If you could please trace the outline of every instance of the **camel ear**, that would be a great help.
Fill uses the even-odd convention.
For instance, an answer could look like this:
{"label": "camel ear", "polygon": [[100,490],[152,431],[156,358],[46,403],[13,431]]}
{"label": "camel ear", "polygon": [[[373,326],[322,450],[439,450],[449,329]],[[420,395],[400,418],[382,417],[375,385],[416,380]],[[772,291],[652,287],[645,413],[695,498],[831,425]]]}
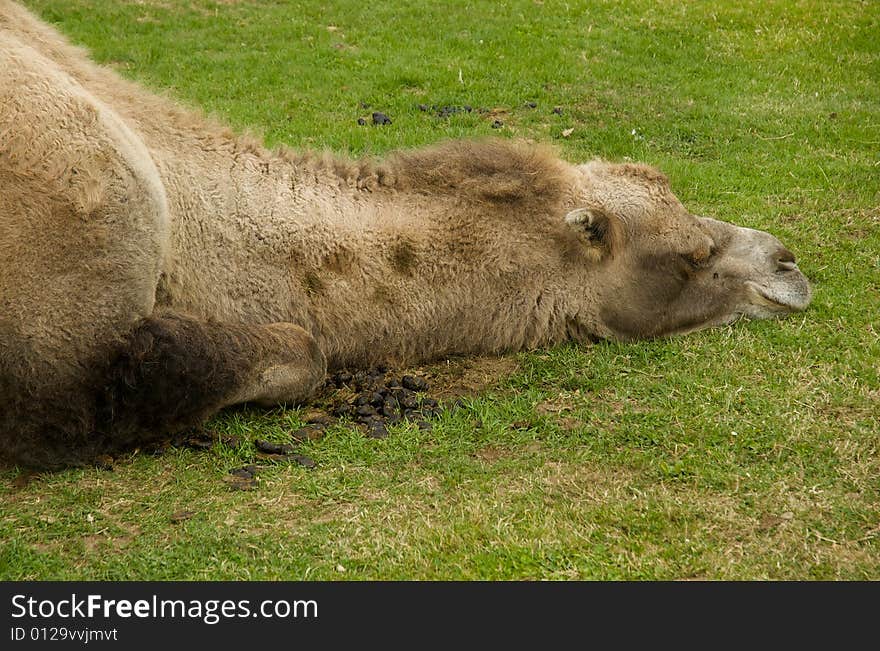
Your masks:
{"label": "camel ear", "polygon": [[573,210],[565,216],[566,223],[577,232],[585,235],[591,244],[602,247],[608,253],[612,255],[622,244],[624,233],[623,225],[620,220],[601,209],[584,207]]}

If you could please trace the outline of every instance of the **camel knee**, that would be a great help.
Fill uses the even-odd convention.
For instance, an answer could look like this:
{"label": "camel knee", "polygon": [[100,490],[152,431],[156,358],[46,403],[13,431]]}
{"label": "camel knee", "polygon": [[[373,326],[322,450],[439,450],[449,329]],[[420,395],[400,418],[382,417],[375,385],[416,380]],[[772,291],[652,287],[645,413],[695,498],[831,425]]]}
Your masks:
{"label": "camel knee", "polygon": [[325,379],[327,366],[326,358],[315,339],[301,327],[288,323],[276,323],[258,327],[264,330],[267,344],[260,366],[250,381],[241,386],[237,394],[231,397],[229,404],[252,402],[266,406],[302,403],[318,389]]}
{"label": "camel knee", "polygon": [[240,325],[204,321],[172,313],[154,315],[140,322],[112,363],[103,402],[110,407],[111,421],[123,426],[123,431],[169,432],[192,426],[228,405],[252,401],[266,404],[297,403],[308,397],[323,381],[327,362],[313,337],[294,324]]}
{"label": "camel knee", "polygon": [[298,326],[287,324],[283,324],[297,331],[291,334],[292,341],[289,345],[295,352],[295,361],[284,364],[286,370],[278,383],[286,387],[285,398],[275,402],[301,403],[313,394],[323,383],[326,377],[327,365],[326,357],[314,337]]}

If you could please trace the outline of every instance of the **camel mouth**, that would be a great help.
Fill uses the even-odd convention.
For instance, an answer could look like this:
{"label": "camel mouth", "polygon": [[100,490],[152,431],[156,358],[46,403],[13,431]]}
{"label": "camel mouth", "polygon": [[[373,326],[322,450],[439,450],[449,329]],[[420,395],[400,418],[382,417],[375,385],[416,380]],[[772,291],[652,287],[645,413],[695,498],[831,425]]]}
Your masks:
{"label": "camel mouth", "polygon": [[784,287],[780,292],[778,288],[767,287],[753,282],[747,282],[753,305],[768,308],[774,312],[787,313],[802,311],[810,304],[812,296],[809,284],[804,278],[803,283],[799,283],[797,287]]}

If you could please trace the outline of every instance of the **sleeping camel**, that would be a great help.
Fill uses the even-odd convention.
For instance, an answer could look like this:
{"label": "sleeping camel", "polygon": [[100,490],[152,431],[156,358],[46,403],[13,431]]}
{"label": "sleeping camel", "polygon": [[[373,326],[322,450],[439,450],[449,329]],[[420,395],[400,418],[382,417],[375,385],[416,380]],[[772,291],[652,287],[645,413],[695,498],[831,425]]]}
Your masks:
{"label": "sleeping camel", "polygon": [[98,456],[146,444],[197,424],[223,407],[247,401],[270,405],[304,402],[322,382],[328,368],[423,362],[452,355],[490,354],[553,345],[563,341],[632,340],[681,334],[747,317],[766,319],[806,308],[812,290],[790,251],[770,234],[690,214],[673,194],[665,176],[648,166],[597,161],[571,165],[543,147],[509,141],[453,141],[418,150],[396,152],[379,161],[265,148],[98,65],[33,14],[9,0],[0,0],[0,458],[21,465],[51,467],[88,463]]}

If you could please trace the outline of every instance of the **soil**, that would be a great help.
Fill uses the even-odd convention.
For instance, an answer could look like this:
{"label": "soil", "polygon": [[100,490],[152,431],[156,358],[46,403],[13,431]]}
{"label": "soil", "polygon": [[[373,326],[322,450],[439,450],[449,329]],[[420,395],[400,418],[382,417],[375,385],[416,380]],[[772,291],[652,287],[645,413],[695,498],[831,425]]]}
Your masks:
{"label": "soil", "polygon": [[188,520],[197,514],[193,511],[187,510],[183,510],[175,513],[171,515],[169,519],[172,524],[179,524]]}
{"label": "soil", "polygon": [[518,364],[514,356],[502,356],[500,357],[480,357],[452,358],[433,365],[404,370],[405,373],[410,373],[424,378],[431,386],[430,394],[435,398],[446,403],[458,398],[475,396],[495,386],[518,369]]}

